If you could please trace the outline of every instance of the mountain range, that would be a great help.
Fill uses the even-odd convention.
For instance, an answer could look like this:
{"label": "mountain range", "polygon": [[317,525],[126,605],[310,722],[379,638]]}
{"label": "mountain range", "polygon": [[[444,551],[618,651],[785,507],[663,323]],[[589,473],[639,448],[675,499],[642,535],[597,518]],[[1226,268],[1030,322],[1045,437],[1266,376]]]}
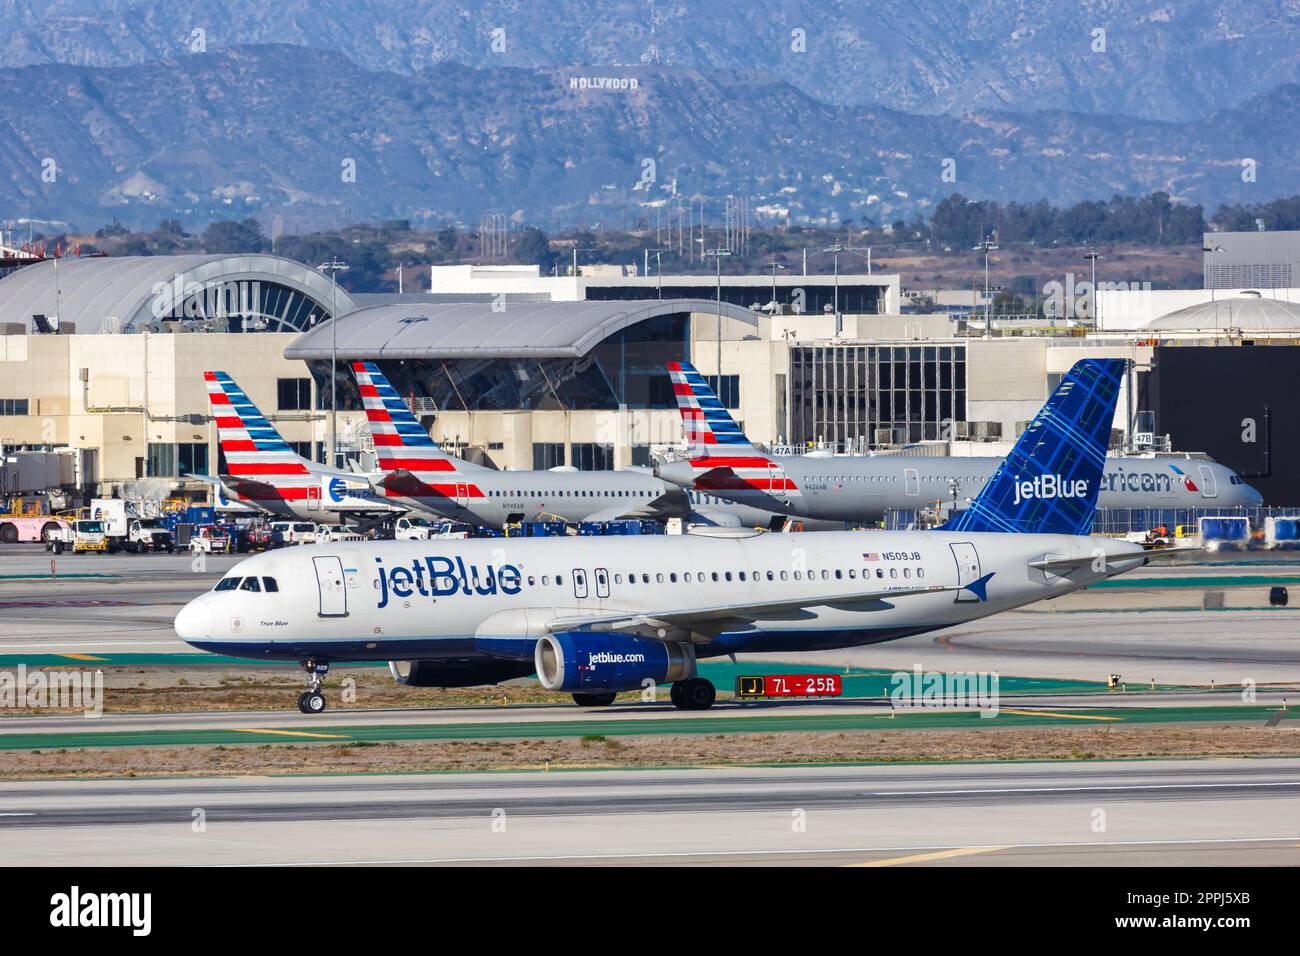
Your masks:
{"label": "mountain range", "polygon": [[805,4],[774,0],[727,4],[574,0],[417,3],[400,0],[253,2],[249,0],[0,0],[0,84],[0,208],[19,215],[94,225],[112,216],[142,226],[172,215],[190,222],[287,212],[298,225],[334,226],[362,219],[469,220],[491,210],[546,227],[654,217],[644,206],[711,196],[711,220],[727,194],[743,195],[761,215],[811,221],[911,218],[953,192],[981,198],[1062,203],[1161,190],[1189,204],[1252,203],[1300,192],[1300,175],[1293,163],[1300,98],[1300,2],[1158,4],[1141,0],[1088,0],[1070,5],[972,0]]}
{"label": "mountain range", "polygon": [[832,105],[878,104],[905,112],[961,114],[986,109],[1025,111],[1048,109],[1193,120],[1285,83],[1300,81],[1300,5],[1294,0],[933,0],[742,0],[360,0],[0,0],[0,67],[50,64],[120,67],[193,52],[199,39],[205,50],[276,42],[338,52],[370,71],[418,74],[443,63],[534,68],[652,64],[710,72],[762,71]]}

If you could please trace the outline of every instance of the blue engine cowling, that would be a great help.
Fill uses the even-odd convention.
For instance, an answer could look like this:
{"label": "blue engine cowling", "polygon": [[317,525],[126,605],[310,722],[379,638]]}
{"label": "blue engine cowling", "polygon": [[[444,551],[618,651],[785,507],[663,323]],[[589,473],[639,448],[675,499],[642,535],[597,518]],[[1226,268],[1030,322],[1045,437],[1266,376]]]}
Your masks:
{"label": "blue engine cowling", "polygon": [[607,690],[612,691],[641,689],[647,679],[661,684],[695,677],[694,648],[690,645],[618,635],[584,632],[568,632],[543,636],[537,641],[534,657],[535,668],[542,687],[551,691]]}

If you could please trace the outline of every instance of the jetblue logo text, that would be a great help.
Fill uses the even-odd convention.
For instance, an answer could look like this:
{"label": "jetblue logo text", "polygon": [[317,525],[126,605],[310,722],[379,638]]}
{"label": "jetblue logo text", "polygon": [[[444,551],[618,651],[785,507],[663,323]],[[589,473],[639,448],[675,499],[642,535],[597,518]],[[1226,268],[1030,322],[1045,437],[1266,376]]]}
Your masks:
{"label": "jetblue logo text", "polygon": [[1035,499],[1074,498],[1085,498],[1088,492],[1088,485],[1086,479],[1077,479],[1073,481],[1066,481],[1061,475],[1047,474],[1038,476],[1030,480],[1020,480],[1018,475],[1014,485],[1016,506],[1025,500]]}
{"label": "jetblue logo text", "polygon": [[388,605],[391,596],[403,599],[417,595],[434,598],[462,594],[469,596],[502,594],[515,595],[521,592],[522,575],[518,567],[511,565],[489,566],[483,569],[473,564],[466,565],[460,556],[454,559],[442,556],[430,556],[407,565],[384,567],[382,559],[376,558],[380,596],[377,607],[382,609]]}

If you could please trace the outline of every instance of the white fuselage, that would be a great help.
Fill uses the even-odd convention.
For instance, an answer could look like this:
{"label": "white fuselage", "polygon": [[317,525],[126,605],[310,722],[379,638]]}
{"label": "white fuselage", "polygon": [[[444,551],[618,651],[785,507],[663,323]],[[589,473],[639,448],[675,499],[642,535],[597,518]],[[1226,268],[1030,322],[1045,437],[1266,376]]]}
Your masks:
{"label": "white fuselage", "polygon": [[[923,532],[828,532],[817,534],[757,534],[746,537],[691,535],[638,538],[634,544],[607,537],[337,543],[308,546],[254,556],[234,566],[226,578],[274,578],[276,591],[214,590],[195,599],[177,615],[176,630],[187,643],[212,652],[264,659],[378,660],[486,657],[527,658],[552,619],[627,611],[667,612],[768,602],[788,597],[808,601],[805,609],[767,614],[702,631],[691,638],[700,657],[731,652],[813,650],[873,643],[946,627],[1065,593],[1145,563],[1140,547],[1111,539],[1054,535]],[[961,587],[991,573],[984,602],[968,591],[940,591],[853,604],[846,597],[892,588]],[[1087,556],[1096,560],[1068,573],[1054,574],[1029,567],[1031,561]]]}
{"label": "white fuselage", "polygon": [[[721,498],[792,516],[835,521],[878,521],[888,512],[934,508],[963,508],[982,490],[1003,462],[1002,458],[895,456],[803,456],[771,456],[772,470],[764,478],[788,479],[789,485],[775,491],[739,488],[709,488],[709,477],[700,465],[682,459],[659,467],[659,474],[666,479]],[[1127,457],[1107,459],[1098,491],[1098,509],[1169,509],[1257,507],[1263,503],[1261,495],[1225,465],[1201,459]],[[770,484],[773,489],[786,484],[778,479]]]}
{"label": "white fuselage", "polygon": [[415,486],[404,490],[402,482],[386,485],[383,475],[373,479],[373,488],[390,503],[444,519],[466,522],[480,527],[503,528],[510,524],[527,521],[600,522],[624,518],[664,519],[674,517],[731,527],[766,528],[784,521],[787,515],[724,499],[685,493],[679,486],[658,479],[646,468],[611,470],[538,470],[502,471],[461,465],[460,474],[444,479],[448,494],[419,494]]}

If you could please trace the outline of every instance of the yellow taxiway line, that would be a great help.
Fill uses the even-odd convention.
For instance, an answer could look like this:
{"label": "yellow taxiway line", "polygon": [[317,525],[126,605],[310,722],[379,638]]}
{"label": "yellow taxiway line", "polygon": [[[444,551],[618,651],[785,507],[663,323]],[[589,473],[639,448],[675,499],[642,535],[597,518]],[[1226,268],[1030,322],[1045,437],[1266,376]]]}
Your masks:
{"label": "yellow taxiway line", "polygon": [[285,730],[254,728],[234,728],[238,731],[254,734],[281,735],[299,737],[327,739],[349,739],[346,735],[317,733]]}
{"label": "yellow taxiway line", "polygon": [[929,852],[880,860],[876,860],[847,864],[852,867],[882,867],[926,862],[991,852],[1006,849],[1005,845],[978,847],[957,848],[946,850]]}

